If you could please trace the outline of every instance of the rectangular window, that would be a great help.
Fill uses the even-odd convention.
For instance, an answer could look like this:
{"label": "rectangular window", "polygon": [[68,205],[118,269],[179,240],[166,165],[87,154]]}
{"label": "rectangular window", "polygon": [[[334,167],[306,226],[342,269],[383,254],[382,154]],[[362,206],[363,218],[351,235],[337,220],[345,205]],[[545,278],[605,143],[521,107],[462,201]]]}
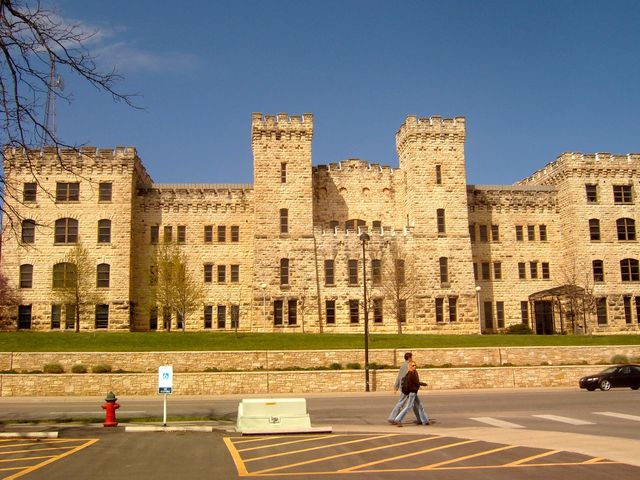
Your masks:
{"label": "rectangular window", "polygon": [[60,329],[61,325],[62,310],[61,305],[51,305],[51,329]]}
{"label": "rectangular window", "polygon": [[205,225],[204,228],[204,243],[212,243],[213,241],[213,226],[211,225]]}
{"label": "rectangular window", "polygon": [[211,264],[204,264],[204,283],[212,283],[213,281],[213,265]]}
{"label": "rectangular window", "polygon": [[484,304],[484,314],[485,328],[489,330],[493,330],[494,326],[493,309],[493,305],[491,301],[485,301]]}
{"label": "rectangular window", "polygon": [[549,263],[547,262],[542,262],[541,265],[541,269],[542,279],[550,279],[550,272]]}
{"label": "rectangular window", "polygon": [[481,267],[482,276],[482,280],[490,280],[490,263],[488,262],[482,262]]}
{"label": "rectangular window", "polygon": [[240,306],[235,304],[231,306],[231,328],[235,329],[239,328],[240,314]]}
{"label": "rectangular window", "polygon": [[334,260],[330,259],[324,261],[325,284],[328,285],[334,285],[335,283],[334,272]]}
{"label": "rectangular window", "polygon": [[172,316],[170,307],[169,307],[164,306],[163,309],[162,315],[163,321],[163,329],[167,331],[171,329],[171,320]]}
{"label": "rectangular window", "polygon": [[297,300],[295,299],[289,299],[288,302],[287,316],[289,325],[296,325],[297,323]]}
{"label": "rectangular window", "polygon": [[184,321],[184,317],[182,313],[180,312],[176,312],[176,328],[179,329],[183,329],[185,328]]}
{"label": "rectangular window", "polygon": [[397,259],[396,262],[396,271],[395,271],[397,283],[399,285],[404,285],[406,280],[405,275],[405,260],[403,259]]}
{"label": "rectangular window", "polygon": [[499,227],[498,225],[491,225],[492,239],[493,242],[500,242]]}
{"label": "rectangular window", "polygon": [[31,329],[32,317],[32,305],[18,305],[18,329]]}
{"label": "rectangular window", "polygon": [[30,219],[22,220],[21,239],[22,243],[35,243],[35,230],[36,222]]}
{"label": "rectangular window", "polygon": [[547,241],[547,229],[546,225],[542,224],[543,225],[539,225],[539,240],[542,241]]}
{"label": "rectangular window", "polygon": [[456,322],[457,320],[457,297],[449,297],[448,301],[449,303],[449,321],[452,322]]}
{"label": "rectangular window", "polygon": [[587,203],[598,203],[598,185],[596,184],[586,184],[585,187],[586,195],[586,199]]}
{"label": "rectangular window", "polygon": [[478,281],[478,264],[474,262],[473,265],[473,270],[474,280]]}
{"label": "rectangular window", "polygon": [[56,201],[79,201],[79,182],[66,183],[58,182],[56,185]]}
{"label": "rectangular window", "polygon": [[530,278],[533,279],[537,279],[538,277],[538,266],[537,262],[530,262]]}
{"label": "rectangular window", "polygon": [[274,325],[282,325],[283,323],[283,300],[274,300],[273,304],[274,310]]}
{"label": "rectangular window", "polygon": [[159,241],[159,226],[157,225],[152,225],[154,226],[150,226],[150,243],[153,244],[157,244]]}
{"label": "rectangular window", "polygon": [[515,227],[516,237],[516,241],[522,241],[524,240],[523,233],[523,226],[519,225],[516,225]]}
{"label": "rectangular window", "polygon": [[359,300],[355,300],[351,299],[350,301],[349,299],[349,310],[350,322],[351,324],[355,324],[359,323]]}
{"label": "rectangular window", "polygon": [[173,233],[172,226],[164,226],[163,233],[163,242],[166,243],[171,243],[173,240]]}
{"label": "rectangular window", "polygon": [[374,220],[372,223],[372,232],[375,233],[382,233],[382,222],[379,220]]}
{"label": "rectangular window", "polygon": [[186,226],[180,224],[177,228],[177,243],[182,244],[186,243]]}
{"label": "rectangular window", "polygon": [[66,306],[65,304],[65,329],[70,330],[70,329],[74,329],[75,325],[76,317],[76,309],[74,305],[67,304]]}
{"label": "rectangular window", "polygon": [[448,275],[448,258],[446,257],[440,257],[439,261],[440,277],[440,281],[441,285],[444,284],[448,284],[449,280]]}
{"label": "rectangular window", "polygon": [[521,301],[520,303],[521,317],[521,322],[524,324],[528,325],[529,321],[528,306],[528,302],[526,301]]}
{"label": "rectangular window", "polygon": [[383,299],[381,298],[376,298],[374,299],[373,300],[373,309],[374,323],[383,323]]}
{"label": "rectangular window", "polygon": [[204,328],[206,329],[210,329],[212,328],[212,324],[213,306],[211,305],[205,305],[204,308]]}
{"label": "rectangular window", "polygon": [[633,194],[632,185],[614,185],[613,187],[614,199],[614,203],[619,204],[629,204],[633,203]]}
{"label": "rectangular window", "polygon": [[606,297],[601,297],[596,299],[596,305],[597,325],[606,325],[608,320],[607,317],[607,302]]}
{"label": "rectangular window", "polygon": [[35,202],[37,198],[37,183],[23,183],[23,202]]}
{"label": "rectangular window", "polygon": [[326,300],[325,303],[326,323],[329,324],[335,324],[335,300]]}
{"label": "rectangular window", "polygon": [[470,240],[471,242],[475,242],[476,240],[475,224],[470,224],[469,227],[469,232]]}
{"label": "rectangular window", "polygon": [[443,307],[444,303],[444,299],[442,298],[435,298],[435,310],[436,322],[441,323],[444,321],[443,314],[444,316]]}
{"label": "rectangular window", "polygon": [[226,226],[222,225],[218,225],[217,230],[217,242],[222,243],[226,242]]}
{"label": "rectangular window", "polygon": [[20,288],[32,288],[33,282],[33,265],[29,264],[20,265],[19,273],[20,279]]}
{"label": "rectangular window", "polygon": [[95,329],[107,329],[109,321],[109,306],[105,304],[98,304],[95,308]]}
{"label": "rectangular window", "polygon": [[535,225],[528,225],[527,228],[527,235],[528,241],[535,241]]}
{"label": "rectangular window", "polygon": [[280,285],[289,285],[289,259],[287,258],[282,258],[280,262]]}
{"label": "rectangular window", "polygon": [[487,225],[479,225],[479,241],[484,243],[488,241],[488,230]]}
{"label": "rectangular window", "polygon": [[625,321],[628,325],[632,323],[632,309],[631,302],[632,298],[629,296],[624,296],[623,299]]}
{"label": "rectangular window", "polygon": [[398,319],[399,323],[406,323],[407,318],[406,311],[406,301],[405,299],[401,299],[399,300],[398,301]]}
{"label": "rectangular window", "polygon": [[230,265],[230,279],[231,283],[239,283],[240,269],[239,271],[240,266],[236,264],[236,265],[231,264],[233,265]]}
{"label": "rectangular window", "polygon": [[592,262],[593,278],[595,283],[599,283],[604,282],[605,279],[604,274],[604,270],[603,261],[601,260],[593,260]]}
{"label": "rectangular window", "polygon": [[237,243],[238,241],[239,243],[239,226],[235,225],[232,225],[231,228],[231,242]]}
{"label": "rectangular window", "polygon": [[280,234],[287,234],[289,233],[288,220],[288,209],[280,209]]}
{"label": "rectangular window", "polygon": [[156,307],[152,307],[149,312],[149,329],[152,331],[156,331],[158,328],[158,308]]}
{"label": "rectangular window", "polygon": [[225,283],[226,281],[226,265],[217,265],[217,282],[220,283]]}
{"label": "rectangular window", "polygon": [[437,164],[439,165],[435,165],[435,170],[436,184],[440,185],[441,183],[442,185],[442,170],[441,165]]}
{"label": "rectangular window", "polygon": [[640,296],[636,296],[635,299],[635,306],[636,322],[640,324]]}
{"label": "rectangular window", "polygon": [[600,221],[597,219],[589,219],[589,226],[590,240],[593,241],[600,241]]}
{"label": "rectangular window", "polygon": [[224,305],[218,305],[217,308],[217,328],[220,329],[225,329],[226,327],[226,306]]}
{"label": "rectangular window", "polygon": [[445,210],[443,209],[437,209],[437,230],[438,234],[445,234],[446,232],[445,219]]}
{"label": "rectangular window", "polygon": [[497,301],[496,304],[496,311],[497,327],[499,328],[503,328],[505,327],[504,306],[504,302],[502,301]]}
{"label": "rectangular window", "polygon": [[102,182],[100,183],[99,184],[99,199],[98,197],[99,202],[108,202],[112,201],[112,183],[110,182]]}
{"label": "rectangular window", "polygon": [[372,283],[374,286],[378,286],[382,284],[382,279],[381,260],[377,259],[371,259],[371,273]]}
{"label": "rectangular window", "polygon": [[348,260],[348,283],[351,285],[357,285],[358,283],[358,260],[353,259],[349,259],[351,260]]}
{"label": "rectangular window", "polygon": [[287,181],[287,163],[285,162],[281,162],[280,167],[280,179],[281,183],[286,183]]}
{"label": "rectangular window", "polygon": [[502,279],[501,268],[501,262],[494,262],[493,264],[494,276],[494,280],[500,280]]}
{"label": "rectangular window", "polygon": [[106,219],[98,220],[98,234],[97,243],[111,243],[111,221]]}

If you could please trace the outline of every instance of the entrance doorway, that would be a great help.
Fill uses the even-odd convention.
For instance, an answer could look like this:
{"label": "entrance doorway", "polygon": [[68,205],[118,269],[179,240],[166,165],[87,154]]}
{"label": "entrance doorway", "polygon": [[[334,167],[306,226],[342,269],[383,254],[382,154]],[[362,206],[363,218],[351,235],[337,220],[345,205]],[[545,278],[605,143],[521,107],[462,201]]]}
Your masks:
{"label": "entrance doorway", "polygon": [[553,316],[552,301],[534,301],[535,323],[535,333],[538,335],[550,335],[554,333],[553,322]]}

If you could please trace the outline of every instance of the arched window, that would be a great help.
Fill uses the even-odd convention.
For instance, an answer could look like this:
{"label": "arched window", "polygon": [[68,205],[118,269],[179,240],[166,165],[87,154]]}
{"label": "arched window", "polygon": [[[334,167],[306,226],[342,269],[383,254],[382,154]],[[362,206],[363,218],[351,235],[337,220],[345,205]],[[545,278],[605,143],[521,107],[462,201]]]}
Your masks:
{"label": "arched window", "polygon": [[111,243],[111,221],[106,219],[102,219],[98,221],[98,243]]}
{"label": "arched window", "polygon": [[75,286],[77,269],[75,264],[64,262],[62,263],[58,263],[53,266],[53,288],[56,289],[71,288]]}
{"label": "arched window", "polygon": [[601,237],[600,236],[600,221],[597,219],[589,219],[589,228],[590,240],[593,241],[600,241]]}
{"label": "arched window", "polygon": [[68,243],[72,244],[77,243],[78,235],[78,220],[70,218],[62,218],[55,221],[55,243],[61,244]]}
{"label": "arched window", "polygon": [[289,283],[289,259],[287,258],[282,258],[280,261],[280,284],[283,285],[288,285]]}
{"label": "arched window", "polygon": [[20,270],[19,274],[20,278],[20,288],[32,288],[33,276],[33,265],[29,264],[20,265]]}
{"label": "arched window", "polygon": [[102,263],[97,265],[96,275],[97,281],[96,279],[96,284],[98,288],[109,288],[110,284],[110,264]]}
{"label": "arched window", "polygon": [[22,243],[35,243],[35,228],[36,222],[31,219],[22,220],[21,239]]}
{"label": "arched window", "polygon": [[593,260],[592,262],[593,278],[594,282],[599,283],[605,282],[604,281],[604,266],[603,261],[598,259],[599,260]]}
{"label": "arched window", "polygon": [[635,223],[634,219],[628,218],[621,218],[616,220],[617,231],[618,241],[635,241],[636,239]]}
{"label": "arched window", "polygon": [[621,277],[623,282],[633,282],[640,281],[640,274],[639,261],[636,259],[627,258],[620,261]]}

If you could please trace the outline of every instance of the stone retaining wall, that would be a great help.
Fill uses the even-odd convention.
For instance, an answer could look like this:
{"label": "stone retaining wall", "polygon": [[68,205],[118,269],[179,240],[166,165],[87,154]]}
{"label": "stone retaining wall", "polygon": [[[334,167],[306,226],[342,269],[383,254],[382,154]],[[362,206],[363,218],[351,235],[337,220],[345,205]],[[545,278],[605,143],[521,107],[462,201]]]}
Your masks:
{"label": "stone retaining wall", "polygon": [[[172,365],[175,372],[203,372],[206,368],[250,370],[273,370],[296,367],[303,368],[327,367],[335,362],[345,366],[349,363],[364,364],[364,353],[362,349],[354,350],[286,351],[254,351],[134,352],[86,352],[58,353],[6,352],[0,353],[0,371],[14,370],[20,372],[42,370],[45,364],[60,363],[68,373],[74,364],[82,364],[89,368],[101,364],[111,365],[112,369],[133,372],[156,372],[159,365]],[[568,365],[609,363],[614,355],[621,354],[631,359],[640,357],[640,345],[626,346],[535,347],[411,349],[419,366],[430,365],[434,366],[451,365],[458,367],[469,367],[511,365],[519,366],[534,365]],[[382,365],[398,366],[403,362],[404,349],[370,350],[370,361]]]}
{"label": "stone retaining wall", "polygon": [[[364,372],[360,370],[343,370],[339,371],[291,371],[267,372],[175,373],[174,378],[174,394],[179,395],[263,394],[284,393],[359,392],[364,391]],[[157,373],[129,374],[0,374],[0,396],[103,396],[111,390],[119,396],[153,395],[157,393]],[[600,369],[592,366],[540,366],[536,367],[438,368],[420,370],[421,379],[428,382],[427,390],[490,388],[511,388],[577,386],[578,379]],[[392,370],[370,371],[370,383],[372,391],[391,391],[397,372]]]}

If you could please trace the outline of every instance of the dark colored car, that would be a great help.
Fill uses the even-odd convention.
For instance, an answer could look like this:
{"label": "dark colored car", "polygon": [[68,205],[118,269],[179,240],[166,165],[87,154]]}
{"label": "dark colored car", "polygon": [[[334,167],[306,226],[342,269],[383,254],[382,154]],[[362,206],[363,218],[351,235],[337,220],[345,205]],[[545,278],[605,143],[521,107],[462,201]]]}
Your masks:
{"label": "dark colored car", "polygon": [[597,387],[604,391],[608,391],[612,388],[629,388],[636,390],[640,388],[640,365],[625,364],[607,368],[599,373],[593,375],[582,377],[579,382],[579,386],[590,391],[594,391]]}

